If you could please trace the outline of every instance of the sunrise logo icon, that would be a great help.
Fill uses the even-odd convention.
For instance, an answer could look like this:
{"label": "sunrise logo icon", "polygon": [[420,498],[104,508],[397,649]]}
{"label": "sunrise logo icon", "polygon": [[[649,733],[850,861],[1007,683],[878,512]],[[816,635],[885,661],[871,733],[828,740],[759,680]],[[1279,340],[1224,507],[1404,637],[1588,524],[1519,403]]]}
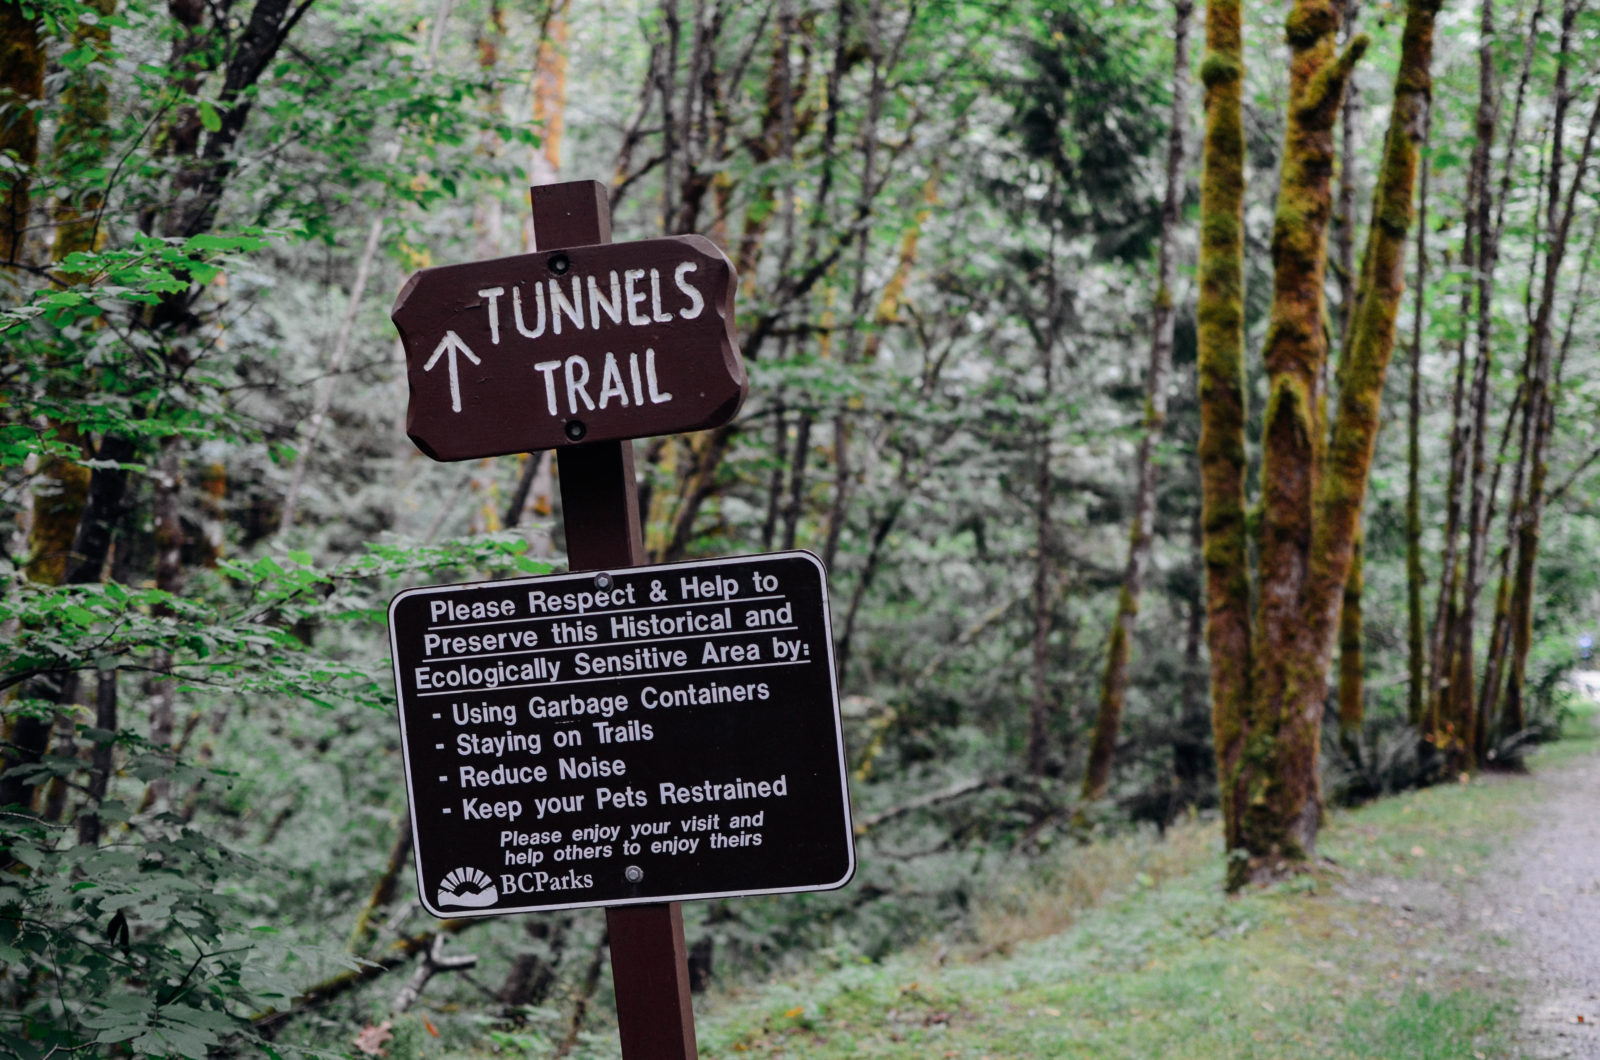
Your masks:
{"label": "sunrise logo icon", "polygon": [[482,908],[494,905],[498,901],[499,895],[490,877],[479,869],[463,867],[455,869],[446,876],[439,886],[436,902],[439,906],[453,906],[473,908]]}

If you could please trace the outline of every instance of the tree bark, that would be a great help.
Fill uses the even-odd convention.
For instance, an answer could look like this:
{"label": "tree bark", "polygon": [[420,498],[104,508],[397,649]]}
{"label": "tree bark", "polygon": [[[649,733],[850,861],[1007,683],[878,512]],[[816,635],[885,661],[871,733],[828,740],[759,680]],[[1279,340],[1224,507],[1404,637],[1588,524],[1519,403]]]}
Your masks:
{"label": "tree bark", "polygon": [[1331,126],[1345,79],[1366,41],[1358,35],[1336,60],[1332,42],[1339,11],[1327,5],[1297,3],[1289,18],[1288,35],[1293,52],[1289,122],[1274,244],[1275,294],[1266,347],[1270,394],[1264,420],[1260,600],[1255,639],[1254,677],[1241,775],[1245,804],[1235,806],[1238,844],[1230,849],[1229,885],[1276,875],[1313,855],[1322,812],[1317,760],[1327,679],[1379,425],[1379,409],[1404,283],[1404,263],[1425,104],[1429,93],[1433,26],[1439,0],[1412,0],[1408,5],[1391,113],[1373,209],[1350,343],[1326,448],[1318,434],[1322,356],[1321,284],[1332,153]]}
{"label": "tree bark", "polygon": [[[1049,637],[1053,624],[1052,587],[1055,569],[1051,479],[1053,454],[1052,436],[1055,389],[1054,356],[1056,341],[1057,299],[1060,292],[1056,264],[1056,231],[1052,228],[1045,255],[1046,285],[1045,305],[1051,322],[1040,337],[1039,354],[1042,382],[1035,433],[1034,562],[1032,591],[1033,629],[1031,652],[1031,694],[1025,768],[1031,776],[1042,776],[1051,770],[1050,730],[1056,706],[1049,685],[1050,664]],[[1052,181],[1050,196],[1053,200],[1057,190]]]}
{"label": "tree bark", "polygon": [[1197,310],[1203,551],[1206,574],[1206,639],[1210,654],[1210,686],[1225,846],[1230,858],[1241,848],[1240,815],[1246,801],[1241,776],[1253,654],[1245,496],[1247,396],[1244,355],[1244,171],[1242,10],[1239,0],[1211,0],[1206,7],[1206,55],[1200,70],[1205,102],[1205,134],[1203,139]]}
{"label": "tree bark", "polygon": [[[53,149],[60,165],[71,171],[89,170],[102,165],[110,146],[108,82],[100,63],[108,61],[111,32],[109,21],[116,10],[116,0],[91,0],[90,7],[99,17],[93,20],[80,17],[73,27],[72,47],[91,51],[97,61],[76,71],[62,90],[58,126]],[[92,179],[83,187],[72,187],[72,176],[67,177],[69,188],[55,200],[56,237],[52,252],[53,261],[62,262],[72,253],[97,250],[100,233],[100,218],[104,196],[99,178]]]}
{"label": "tree bark", "polygon": [[[1364,531],[1359,523],[1352,566],[1345,589],[1340,621],[1337,694],[1340,739],[1345,755],[1359,762],[1361,730],[1364,718],[1364,633],[1362,603],[1364,588]],[[1340,372],[1347,357],[1359,278],[1355,271],[1356,184],[1355,177],[1356,140],[1355,125],[1359,110],[1359,95],[1353,79],[1347,86],[1339,121],[1341,141],[1337,206],[1334,228],[1338,257]],[[1346,0],[1340,38],[1347,43],[1354,34],[1354,21],[1359,8],[1357,0]]]}
{"label": "tree bark", "polygon": [[95,734],[91,738],[90,768],[87,786],[87,803],[76,815],[77,842],[83,846],[96,846],[103,830],[99,810],[108,792],[114,765],[114,741],[118,726],[118,671],[105,669],[97,674]]}
{"label": "tree bark", "polygon": [[1409,355],[1407,410],[1407,456],[1406,543],[1408,675],[1407,718],[1413,729],[1421,729],[1427,700],[1426,673],[1426,625],[1423,600],[1424,571],[1422,556],[1421,481],[1420,433],[1421,429],[1421,366],[1426,300],[1429,169],[1425,152],[1431,132],[1431,106],[1424,106],[1423,155],[1419,160],[1418,221],[1416,232],[1416,258],[1413,300],[1415,311]]}
{"label": "tree bark", "polygon": [[1553,432],[1557,390],[1552,377],[1553,355],[1553,324],[1560,269],[1565,255],[1580,190],[1586,177],[1596,135],[1600,130],[1600,100],[1595,101],[1575,169],[1562,197],[1556,159],[1552,159],[1550,193],[1550,228],[1537,312],[1528,342],[1532,350],[1529,395],[1523,415],[1533,425],[1530,451],[1525,458],[1530,472],[1526,500],[1519,525],[1511,528],[1516,550],[1515,572],[1510,597],[1511,648],[1507,677],[1507,714],[1521,719],[1526,713],[1523,704],[1527,660],[1532,643],[1533,597],[1548,476],[1548,446]]}
{"label": "tree bark", "polygon": [[1238,767],[1245,798],[1237,809],[1239,848],[1246,857],[1230,862],[1230,883],[1271,876],[1313,854],[1322,803],[1315,764],[1337,611],[1348,569],[1353,526],[1343,542],[1331,613],[1317,614],[1315,566],[1331,557],[1319,555],[1312,544],[1319,522],[1314,511],[1322,483],[1324,377],[1327,355],[1323,292],[1334,154],[1333,127],[1351,69],[1368,42],[1360,35],[1339,55],[1334,45],[1343,6],[1324,0],[1297,0],[1285,24],[1291,51],[1288,115],[1272,244],[1274,291],[1263,355],[1268,377],[1267,405],[1263,415],[1261,526],[1259,538],[1259,596],[1255,618],[1252,693],[1246,717],[1246,737],[1252,746]]}
{"label": "tree bark", "polygon": [[1353,544],[1350,570],[1345,584],[1340,614],[1338,638],[1338,717],[1340,742],[1345,753],[1355,761],[1360,761],[1360,739],[1364,718],[1364,676],[1365,662],[1363,646],[1364,530],[1358,521]]}
{"label": "tree bark", "polygon": [[36,170],[39,130],[36,106],[43,99],[46,57],[40,36],[37,11],[25,9],[19,0],[0,0],[0,112],[0,155],[11,160],[0,180],[0,269],[16,267],[25,261],[31,202],[31,174]]}

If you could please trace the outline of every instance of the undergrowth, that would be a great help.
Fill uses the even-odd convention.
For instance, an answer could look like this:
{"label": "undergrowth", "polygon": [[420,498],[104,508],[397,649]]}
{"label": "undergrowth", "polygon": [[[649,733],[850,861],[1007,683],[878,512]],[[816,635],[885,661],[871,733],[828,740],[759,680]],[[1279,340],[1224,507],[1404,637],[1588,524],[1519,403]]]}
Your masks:
{"label": "undergrowth", "polygon": [[[879,957],[837,946],[807,972],[779,971],[765,984],[723,988],[696,1000],[701,1057],[723,1060],[744,1057],[990,1060],[1063,1057],[1280,1058],[1491,1058],[1512,1056],[1513,999],[1522,985],[1506,974],[1496,940],[1469,918],[1467,901],[1507,837],[1525,828],[1540,798],[1536,774],[1600,751],[1595,704],[1575,699],[1562,704],[1563,740],[1541,746],[1533,758],[1535,776],[1489,775],[1408,792],[1330,815],[1314,870],[1272,887],[1229,898],[1222,891],[1219,826],[1214,817],[1189,815],[1159,835],[1152,829],[1099,834],[1088,844],[1059,843],[1030,856],[1027,872],[989,874],[964,917],[928,932],[921,943]],[[568,1057],[615,1058],[615,1032],[598,1028],[570,1043]],[[495,1034],[498,1056],[549,1057],[551,1039]]]}

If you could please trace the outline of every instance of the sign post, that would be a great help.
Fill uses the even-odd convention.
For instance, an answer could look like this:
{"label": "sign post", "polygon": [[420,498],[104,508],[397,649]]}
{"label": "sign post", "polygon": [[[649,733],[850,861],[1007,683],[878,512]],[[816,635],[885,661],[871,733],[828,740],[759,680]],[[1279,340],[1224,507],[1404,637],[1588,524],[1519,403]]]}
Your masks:
{"label": "sign post", "polygon": [[834,888],[849,881],[854,858],[824,574],[816,557],[796,552],[646,568],[630,438],[720,426],[735,415],[747,386],[732,327],[734,278],[726,257],[698,236],[611,245],[607,190],[597,181],[532,187],[535,254],[421,271],[405,284],[392,313],[406,347],[411,394],[407,433],[432,458],[449,461],[548,448],[556,451],[570,574],[546,578],[406,590],[391,603],[390,623],[419,880],[424,905],[437,915],[479,915],[604,904],[625,1060],[690,1060],[697,1055],[681,909],[677,899]]}
{"label": "sign post", "polygon": [[[698,1057],[681,904],[667,904],[607,909],[607,925],[621,1046],[624,1057],[640,1060],[694,1060]],[[593,570],[614,566],[637,566],[645,561],[631,441],[603,441],[560,451],[556,454],[570,571]],[[535,244],[556,247],[610,242],[609,194],[601,182],[586,181],[534,187],[530,190]]]}

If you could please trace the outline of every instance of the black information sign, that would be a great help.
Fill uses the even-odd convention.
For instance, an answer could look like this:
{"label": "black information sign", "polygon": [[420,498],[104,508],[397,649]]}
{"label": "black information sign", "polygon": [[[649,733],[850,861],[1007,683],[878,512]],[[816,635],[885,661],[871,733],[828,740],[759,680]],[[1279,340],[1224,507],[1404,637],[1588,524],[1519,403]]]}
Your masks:
{"label": "black information sign", "polygon": [[389,622],[421,899],[430,914],[449,917],[838,888],[850,880],[855,868],[824,571],[819,560],[805,551],[678,564],[407,590],[390,603]]}

